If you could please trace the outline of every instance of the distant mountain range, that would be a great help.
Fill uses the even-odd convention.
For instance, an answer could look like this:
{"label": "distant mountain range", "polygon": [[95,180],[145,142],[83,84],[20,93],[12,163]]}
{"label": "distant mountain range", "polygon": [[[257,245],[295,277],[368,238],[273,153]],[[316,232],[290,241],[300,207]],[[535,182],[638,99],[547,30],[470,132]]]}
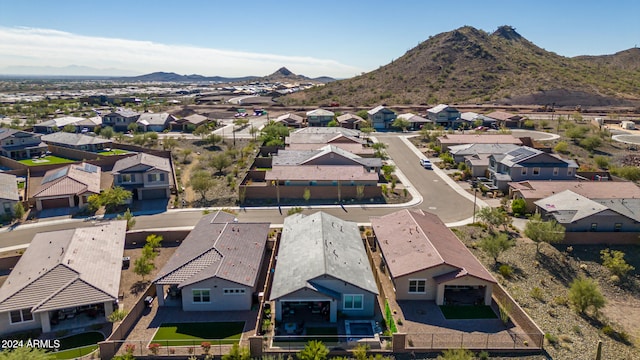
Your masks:
{"label": "distant mountain range", "polygon": [[282,67],[270,75],[262,77],[257,76],[231,77],[214,76],[208,77],[196,74],[188,75],[181,75],[171,72],[156,72],[139,76],[115,78],[112,80],[140,82],[211,82],[232,83],[257,81],[266,82],[315,82],[324,83],[336,80],[329,77],[309,78],[302,75],[296,75],[286,68]]}
{"label": "distant mountain range", "polygon": [[466,26],[455,30],[436,35],[421,43],[390,63],[375,70],[352,78],[332,82],[320,89],[298,92],[278,99],[284,104],[294,106],[309,103],[323,103],[335,101],[345,105],[372,106],[383,104],[393,105],[418,104],[426,106],[441,103],[469,103],[532,104],[567,106],[640,106],[640,48],[632,48],[612,55],[594,56],[565,57],[542,49],[523,37],[510,26],[502,26],[492,33]]}

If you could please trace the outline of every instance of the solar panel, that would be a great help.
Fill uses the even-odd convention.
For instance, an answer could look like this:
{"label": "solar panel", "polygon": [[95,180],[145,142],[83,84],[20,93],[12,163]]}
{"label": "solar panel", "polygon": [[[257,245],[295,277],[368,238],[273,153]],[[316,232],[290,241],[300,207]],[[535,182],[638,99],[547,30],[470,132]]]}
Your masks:
{"label": "solar panel", "polygon": [[42,183],[47,183],[58,179],[62,177],[67,175],[69,168],[70,167],[64,167],[66,168],[59,169],[54,172],[47,175],[43,178]]}
{"label": "solar panel", "polygon": [[76,169],[81,170],[85,172],[92,173],[96,173],[97,171],[97,166],[90,164],[85,163],[83,167],[76,167]]}

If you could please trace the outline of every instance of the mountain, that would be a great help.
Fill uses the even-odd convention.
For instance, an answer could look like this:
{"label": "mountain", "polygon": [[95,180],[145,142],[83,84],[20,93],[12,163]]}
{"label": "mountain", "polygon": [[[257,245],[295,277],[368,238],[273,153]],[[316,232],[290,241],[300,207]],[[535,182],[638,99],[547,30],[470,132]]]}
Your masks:
{"label": "mountain", "polygon": [[207,77],[195,74],[189,75],[182,75],[171,72],[156,72],[137,76],[115,78],[114,80],[122,81],[141,82],[220,82],[224,83],[231,82],[253,81],[259,78],[256,76],[251,76],[234,78],[230,78],[218,76]]}
{"label": "mountain", "polygon": [[75,77],[81,76],[86,77],[102,77],[125,76],[135,75],[135,72],[113,68],[104,68],[102,69],[84,66],[74,65],[71,65],[62,67],[46,66],[11,66],[0,68],[0,74],[5,75],[38,76],[66,77],[64,76]]}
{"label": "mountain", "polygon": [[284,96],[280,101],[287,105],[336,101],[346,105],[358,105],[373,106],[383,103],[401,105],[415,104],[432,105],[439,103],[470,103],[543,104],[595,106],[620,105],[630,105],[640,103],[640,72],[638,64],[638,49],[632,49],[614,55],[604,56],[567,58],[540,48],[522,36],[512,26],[502,26],[492,33],[467,26],[431,37],[392,62],[375,70],[353,78],[332,82],[323,87]]}

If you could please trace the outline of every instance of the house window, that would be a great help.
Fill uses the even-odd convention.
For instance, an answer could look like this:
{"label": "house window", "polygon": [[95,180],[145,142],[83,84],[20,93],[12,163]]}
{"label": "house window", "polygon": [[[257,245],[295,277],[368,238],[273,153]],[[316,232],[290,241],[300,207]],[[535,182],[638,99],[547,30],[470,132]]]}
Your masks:
{"label": "house window", "polygon": [[210,303],[210,290],[208,289],[193,289],[192,291],[193,299],[193,303]]}
{"label": "house window", "polygon": [[226,295],[240,295],[245,294],[245,289],[243,288],[227,288],[223,289],[223,294]]}
{"label": "house window", "polygon": [[153,174],[148,174],[148,181],[151,182],[163,182],[165,177],[163,173],[151,173]]}
{"label": "house window", "polygon": [[593,231],[597,231],[598,224],[596,223],[591,223],[591,227],[590,230]]}
{"label": "house window", "polygon": [[120,177],[120,182],[123,183],[129,183],[134,181],[134,176],[131,174],[121,174]]}
{"label": "house window", "polygon": [[540,175],[540,168],[538,167],[534,167],[533,170],[532,174],[535,176]]}
{"label": "house window", "polygon": [[615,223],[614,226],[614,231],[616,232],[620,232],[622,227],[622,223]]}
{"label": "house window", "polygon": [[424,279],[410,279],[409,282],[409,293],[419,294],[423,294],[426,293],[426,280]]}
{"label": "house window", "polygon": [[559,174],[559,168],[555,167],[553,169],[553,176],[558,176]]}
{"label": "house window", "polygon": [[567,174],[568,176],[572,176],[573,174],[573,170],[572,168],[568,168],[567,170]]}
{"label": "house window", "polygon": [[12,204],[9,202],[5,202],[4,204],[3,202],[4,211],[7,215],[8,214],[12,213]]}
{"label": "house window", "polygon": [[31,309],[24,309],[20,310],[12,311],[9,313],[10,319],[10,324],[14,324],[33,321],[33,315],[30,310]]}
{"label": "house window", "polygon": [[362,310],[363,308],[363,295],[351,294],[345,294],[343,297],[343,309],[346,310]]}
{"label": "house window", "polygon": [[527,175],[527,170],[529,170],[525,167],[523,167],[521,171],[521,175]]}

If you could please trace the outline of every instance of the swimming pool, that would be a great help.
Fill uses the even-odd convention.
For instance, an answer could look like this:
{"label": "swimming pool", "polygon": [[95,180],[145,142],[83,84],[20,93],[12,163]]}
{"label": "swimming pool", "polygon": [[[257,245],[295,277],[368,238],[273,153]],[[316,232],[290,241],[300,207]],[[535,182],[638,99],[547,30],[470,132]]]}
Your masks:
{"label": "swimming pool", "polygon": [[347,336],[351,336],[355,335],[361,338],[364,337],[374,337],[374,336],[378,330],[377,324],[372,320],[345,320],[345,331]]}

